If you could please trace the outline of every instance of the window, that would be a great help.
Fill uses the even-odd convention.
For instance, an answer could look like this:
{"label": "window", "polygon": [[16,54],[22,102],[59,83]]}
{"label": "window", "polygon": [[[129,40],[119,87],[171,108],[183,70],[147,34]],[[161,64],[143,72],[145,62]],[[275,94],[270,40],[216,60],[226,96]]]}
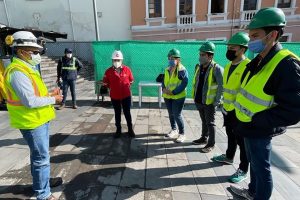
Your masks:
{"label": "window", "polygon": [[257,4],[257,0],[244,0],[244,6],[243,10],[245,11],[250,10],[256,10]]}
{"label": "window", "polygon": [[211,0],[211,13],[224,13],[224,0]]}
{"label": "window", "polygon": [[278,0],[278,2],[277,7],[280,8],[290,8],[291,6],[291,0]]}
{"label": "window", "polygon": [[179,3],[179,14],[182,15],[191,15],[193,12],[193,0],[180,0]]}
{"label": "window", "polygon": [[161,0],[148,0],[148,4],[149,18],[162,17],[162,13],[161,15],[162,11]]}

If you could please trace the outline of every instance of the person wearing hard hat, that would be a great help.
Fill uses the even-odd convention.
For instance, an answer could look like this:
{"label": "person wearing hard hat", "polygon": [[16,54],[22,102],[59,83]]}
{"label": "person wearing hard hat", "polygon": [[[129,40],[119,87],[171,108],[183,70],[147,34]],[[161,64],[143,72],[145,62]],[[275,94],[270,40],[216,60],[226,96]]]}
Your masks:
{"label": "person wearing hard hat", "polygon": [[298,123],[300,119],[300,62],[298,57],[287,49],[283,49],[278,39],[282,36],[286,22],[284,12],[278,8],[270,7],[261,9],[254,15],[248,26],[250,41],[248,45],[249,50],[258,54],[251,62],[246,65],[246,69],[241,79],[242,83],[234,104],[236,116],[238,121],[234,131],[239,135],[244,137],[246,152],[250,165],[250,182],[247,189],[236,186],[231,186],[231,189],[234,193],[247,199],[264,200],[270,199],[272,194],[273,184],[271,169],[271,143],[272,137],[282,134],[286,131],[286,126],[292,125]]}
{"label": "person wearing hard hat", "polygon": [[[183,108],[186,96],[186,89],[188,82],[188,73],[185,67],[181,64],[181,60],[180,51],[176,49],[171,49],[168,54],[168,66],[165,70],[164,79],[162,83],[163,93],[164,100],[168,111],[171,128],[170,132],[164,137],[176,139],[175,142],[180,143],[184,142],[185,140],[184,124],[181,113]],[[177,123],[177,128],[176,126]]]}
{"label": "person wearing hard hat", "polygon": [[65,48],[65,52],[64,50],[65,55],[59,59],[57,67],[57,82],[59,86],[62,78],[63,99],[62,104],[57,108],[60,110],[64,108],[65,108],[66,99],[67,99],[68,88],[70,87],[71,94],[72,98],[72,107],[73,109],[77,109],[76,98],[76,91],[75,91],[77,75],[81,68],[82,68],[82,64],[77,58],[73,56],[72,52],[74,52],[69,48]]}
{"label": "person wearing hard hat", "polygon": [[227,48],[226,57],[230,62],[226,65],[224,69],[223,80],[223,102],[222,111],[224,119],[224,124],[228,140],[227,141],[227,147],[226,154],[217,155],[212,158],[213,161],[230,164],[233,164],[235,154],[238,144],[240,149],[240,162],[239,167],[233,175],[229,177],[229,181],[235,183],[240,182],[247,178],[249,163],[246,155],[244,143],[244,139],[234,132],[234,126],[236,123],[236,118],[234,108],[234,103],[236,96],[241,84],[241,77],[246,67],[246,65],[251,61],[244,55],[248,48],[248,43],[250,39],[247,33],[243,32],[238,32],[231,37],[227,44]]}
{"label": "person wearing hard hat", "polygon": [[40,74],[35,66],[41,62],[41,58],[39,53],[42,48],[41,46],[37,44],[37,39],[31,32],[23,31],[18,31],[12,35],[13,40],[11,45],[14,49],[14,56],[11,63],[5,70],[4,75],[4,81],[7,94],[7,107],[11,126],[20,130],[29,147],[30,151],[31,171],[33,183],[33,189],[36,193],[38,200],[44,199],[55,200],[56,198],[51,194],[49,181],[50,177],[50,166],[49,143],[49,122],[55,118],[55,114],[53,104],[62,102],[62,98],[59,89],[54,89],[52,93],[48,93],[47,87],[43,81]]}
{"label": "person wearing hard hat", "polygon": [[109,88],[111,100],[114,110],[115,114],[115,118],[116,132],[114,136],[115,138],[119,138],[122,132],[121,121],[121,115],[122,109],[125,116],[126,122],[127,122],[128,132],[127,132],[130,137],[135,137],[135,134],[133,128],[131,113],[130,111],[132,98],[131,95],[131,85],[134,80],[132,73],[129,67],[123,64],[123,55],[121,51],[117,50],[112,53],[112,66],[107,69],[104,75],[103,80],[103,85]]}
{"label": "person wearing hard hat", "polygon": [[215,45],[211,42],[206,42],[199,48],[199,62],[201,63],[196,65],[194,77],[192,87],[192,96],[194,100],[196,106],[199,112],[202,122],[202,134],[200,138],[193,141],[193,144],[200,145],[206,145],[199,150],[203,153],[207,153],[213,150],[215,143],[215,134],[216,130],[215,125],[215,118],[216,108],[220,103],[222,92],[223,79],[222,75],[223,71],[222,67],[213,61],[215,50]]}

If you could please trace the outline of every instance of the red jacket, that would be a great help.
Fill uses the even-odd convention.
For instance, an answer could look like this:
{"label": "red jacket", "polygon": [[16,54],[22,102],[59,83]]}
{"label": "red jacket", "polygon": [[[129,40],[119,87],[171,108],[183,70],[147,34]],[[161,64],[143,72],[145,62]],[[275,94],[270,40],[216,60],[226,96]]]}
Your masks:
{"label": "red jacket", "polygon": [[131,96],[130,86],[134,79],[131,71],[129,67],[122,65],[120,74],[117,72],[113,66],[107,69],[105,73],[103,78],[103,82],[110,90],[110,97],[113,99],[119,100]]}

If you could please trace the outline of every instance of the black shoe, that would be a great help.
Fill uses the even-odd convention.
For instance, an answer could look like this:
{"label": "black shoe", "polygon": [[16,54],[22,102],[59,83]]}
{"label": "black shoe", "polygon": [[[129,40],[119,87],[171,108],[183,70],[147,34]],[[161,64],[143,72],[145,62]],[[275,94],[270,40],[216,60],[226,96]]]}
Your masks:
{"label": "black shoe", "polygon": [[117,129],[116,133],[114,134],[114,138],[120,138],[121,136],[121,129]]}
{"label": "black shoe", "polygon": [[135,134],[132,128],[128,130],[128,135],[133,138],[135,137]]}
{"label": "black shoe", "polygon": [[61,177],[57,177],[53,178],[49,178],[51,179],[49,181],[50,185],[51,188],[59,186],[63,183],[63,181]]}
{"label": "black shoe", "polygon": [[207,144],[207,139],[203,137],[200,138],[191,142],[194,144],[197,145],[202,145]]}

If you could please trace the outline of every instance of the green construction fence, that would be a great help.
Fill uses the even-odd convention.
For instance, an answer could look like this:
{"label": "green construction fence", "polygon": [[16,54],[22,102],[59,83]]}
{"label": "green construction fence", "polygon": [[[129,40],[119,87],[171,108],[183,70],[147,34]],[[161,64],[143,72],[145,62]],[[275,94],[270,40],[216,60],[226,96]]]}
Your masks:
{"label": "green construction fence", "polygon": [[[132,86],[132,95],[138,95],[138,85],[139,81],[154,81],[158,75],[164,71],[168,64],[167,55],[170,49],[175,48],[181,51],[181,61],[188,71],[189,79],[187,90],[188,97],[191,97],[191,87],[195,66],[199,61],[199,47],[206,41],[188,42],[159,42],[137,41],[105,41],[103,42],[93,42],[93,48],[95,68],[95,81],[102,80],[102,79],[106,69],[113,65],[112,64],[111,55],[114,50],[121,50],[124,57],[123,63],[131,68],[134,78],[134,82]],[[223,67],[225,66],[228,61],[226,58],[227,47],[225,42],[213,42],[216,46],[214,60]],[[300,54],[300,43],[282,43],[283,47],[290,50],[299,56]],[[143,96],[157,96],[157,89],[148,87],[143,88]],[[249,51],[246,52],[247,56],[251,59],[254,55]],[[96,92],[98,87],[96,84],[95,88]]]}

